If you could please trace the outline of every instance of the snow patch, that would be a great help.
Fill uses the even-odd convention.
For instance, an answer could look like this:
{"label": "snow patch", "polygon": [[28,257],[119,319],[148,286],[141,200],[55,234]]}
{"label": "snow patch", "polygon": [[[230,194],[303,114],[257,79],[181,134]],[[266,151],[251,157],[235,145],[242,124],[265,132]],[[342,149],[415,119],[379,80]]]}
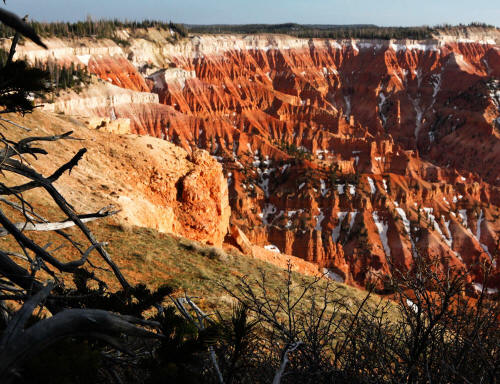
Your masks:
{"label": "snow patch", "polygon": [[281,253],[278,247],[272,244],[264,246],[264,248],[270,251],[277,253]]}
{"label": "snow patch", "polygon": [[383,127],[385,127],[387,121],[387,117],[384,114],[382,110],[383,110],[383,107],[387,99],[383,92],[380,92],[379,95],[380,100],[378,105],[378,109],[380,117],[381,118]]}
{"label": "snow patch", "polygon": [[323,272],[326,276],[328,278],[332,280],[337,282],[344,283],[344,278],[330,269],[324,268],[323,267]]}
{"label": "snow patch", "polygon": [[411,308],[415,313],[418,313],[419,309],[418,306],[409,299],[406,299],[406,303],[410,309]]}
{"label": "snow patch", "polygon": [[321,225],[323,220],[324,220],[325,216],[321,209],[319,209],[319,214],[316,218],[316,223],[315,230],[319,231],[323,230],[322,229]]}
{"label": "snow patch", "polygon": [[418,141],[418,136],[422,126],[422,119],[424,112],[424,111],[420,105],[420,100],[418,97],[414,99],[409,95],[408,96],[410,100],[413,105],[416,115],[415,137]]}
{"label": "snow patch", "polygon": [[459,216],[462,220],[463,226],[466,228],[468,228],[467,214],[467,210],[466,209],[462,209],[461,211],[460,209],[458,214]]}
{"label": "snow patch", "polygon": [[396,210],[403,221],[405,229],[408,234],[410,234],[410,222],[407,218],[405,211],[401,208],[396,208]]}
{"label": "snow patch", "polygon": [[482,222],[484,219],[483,214],[483,210],[481,210],[480,213],[480,215],[477,222],[476,237],[476,238],[480,243],[481,231],[481,226]]}
{"label": "snow patch", "polygon": [[483,289],[486,294],[495,294],[499,292],[500,291],[496,288],[488,288],[484,289],[483,285],[479,283],[474,283],[473,285],[475,290],[479,293],[483,292]]}
{"label": "snow patch", "polygon": [[264,206],[263,212],[259,214],[259,216],[262,220],[264,225],[266,226],[270,225],[269,219],[269,215],[270,216],[274,215],[277,211],[277,207],[272,204],[269,203]]}
{"label": "snow patch", "polygon": [[435,74],[431,76],[430,80],[433,87],[433,93],[432,97],[433,99],[433,103],[434,105],[436,97],[439,92],[441,88],[442,79],[442,75],[440,72],[439,74]]}
{"label": "snow patch", "polygon": [[350,233],[354,224],[355,220],[356,217],[358,212],[356,210],[355,212],[351,212],[350,214],[349,229],[349,233]]}
{"label": "snow patch", "polygon": [[327,194],[328,190],[326,187],[326,184],[324,180],[322,179],[320,179],[320,192],[323,197]]}
{"label": "snow patch", "polygon": [[377,190],[374,183],[373,179],[369,177],[367,177],[368,182],[369,182],[371,194],[375,194],[377,191]]}
{"label": "snow patch", "polygon": [[356,192],[356,189],[354,185],[348,184],[349,189],[349,193],[354,196],[355,196]]}
{"label": "snow patch", "polygon": [[346,106],[346,108],[345,115],[348,120],[350,118],[351,110],[351,96],[344,95],[344,99]]}
{"label": "snow patch", "polygon": [[342,223],[345,218],[348,214],[348,212],[338,212],[337,214],[339,222],[338,223],[337,227],[334,228],[332,232],[332,239],[335,244],[338,241],[340,234]]}
{"label": "snow patch", "polygon": [[388,228],[388,224],[381,221],[378,215],[378,212],[373,211],[372,216],[378,231],[380,239],[384,249],[386,256],[390,258],[391,254],[387,236]]}

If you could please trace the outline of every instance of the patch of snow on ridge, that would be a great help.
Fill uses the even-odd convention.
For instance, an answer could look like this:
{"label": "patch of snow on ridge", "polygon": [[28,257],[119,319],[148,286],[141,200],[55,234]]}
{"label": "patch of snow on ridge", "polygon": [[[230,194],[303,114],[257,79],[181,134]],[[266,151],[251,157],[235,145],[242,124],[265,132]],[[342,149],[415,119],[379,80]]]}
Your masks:
{"label": "patch of snow on ridge", "polygon": [[264,246],[264,248],[270,251],[277,253],[281,253],[278,247],[272,244]]}
{"label": "patch of snow on ridge", "polygon": [[371,194],[375,194],[377,191],[377,190],[374,183],[373,179],[369,177],[367,177],[368,182],[369,182],[371,193]]}
{"label": "patch of snow on ridge", "polygon": [[414,108],[416,115],[415,137],[418,141],[418,136],[422,126],[422,119],[424,112],[424,111],[420,105],[420,100],[418,97],[414,99],[409,95],[408,96]]}
{"label": "patch of snow on ridge", "polygon": [[266,225],[266,226],[270,224],[268,220],[268,216],[273,215],[277,212],[277,207],[270,203],[265,205],[262,213],[258,215],[260,216],[262,220],[264,225]]}
{"label": "patch of snow on ridge", "polygon": [[320,184],[320,188],[321,196],[325,197],[328,192],[328,188],[326,188],[326,185],[325,180],[321,179],[319,182]]}
{"label": "patch of snow on ridge", "polygon": [[349,189],[349,193],[354,196],[356,193],[356,189],[354,185],[348,184]]}
{"label": "patch of snow on ridge", "polygon": [[330,269],[326,268],[323,268],[323,273],[330,279],[337,282],[344,283],[344,278]]}
{"label": "patch of snow on ridge", "polygon": [[450,222],[452,221],[445,221],[444,216],[442,217],[447,231],[450,244],[449,243],[450,248],[452,248],[453,240],[452,233],[450,227]]}
{"label": "patch of snow on ridge", "polygon": [[351,111],[351,96],[346,95],[345,94],[344,99],[346,105],[346,109],[345,113],[344,113],[347,119],[351,118],[350,117]]}
{"label": "patch of snow on ridge", "polygon": [[410,233],[410,221],[407,219],[405,211],[401,208],[396,208],[396,210],[403,221],[405,229],[408,234]]}
{"label": "patch of snow on ridge", "polygon": [[440,74],[435,74],[431,76],[430,80],[433,87],[433,93],[432,97],[434,102],[432,103],[434,104],[436,97],[439,92],[441,88],[442,77],[442,73],[438,73]]}
{"label": "patch of snow on ridge", "polygon": [[349,229],[349,233],[350,233],[354,224],[355,220],[356,217],[358,212],[356,210],[355,212],[351,212],[350,215]]}
{"label": "patch of snow on ridge", "polygon": [[483,289],[486,294],[494,294],[498,293],[498,289],[496,288],[488,288],[484,289],[483,285],[479,283],[474,283],[473,285],[475,290],[479,293],[483,292]]}
{"label": "patch of snow on ridge", "polygon": [[337,186],[337,190],[339,194],[340,195],[344,194],[345,186],[345,185],[340,184],[338,185]]}
{"label": "patch of snow on ridge", "polygon": [[451,241],[447,238],[444,235],[434,215],[433,216],[434,209],[425,207],[423,208],[427,215],[427,218],[433,226],[434,230],[439,233],[440,236],[445,243],[451,248]]}
{"label": "patch of snow on ridge", "polygon": [[409,308],[410,308],[416,313],[418,313],[419,309],[417,305],[409,299],[406,299],[406,302]]}
{"label": "patch of snow on ridge", "polygon": [[379,114],[381,118],[383,127],[385,127],[387,120],[387,118],[382,111],[384,104],[387,99],[383,92],[380,92],[379,95],[380,101],[378,105]]}
{"label": "patch of snow on ridge", "polygon": [[326,184],[324,180],[322,179],[320,179],[320,192],[323,197],[327,194],[328,190],[326,187]]}
{"label": "patch of snow on ridge", "polygon": [[387,183],[385,179],[382,179],[383,183],[383,186],[386,192],[388,192],[388,190]]}
{"label": "patch of snow on ridge", "polygon": [[374,211],[372,214],[373,219],[378,230],[380,239],[384,249],[386,256],[389,257],[391,256],[391,253],[388,241],[387,234],[388,228],[388,224],[381,221],[378,215],[378,212]]}
{"label": "patch of snow on ridge", "polygon": [[477,240],[480,241],[481,233],[481,226],[482,222],[484,219],[483,214],[483,210],[481,210],[480,213],[480,215],[477,222],[476,237]]}
{"label": "patch of snow on ridge", "polygon": [[323,230],[322,229],[321,225],[323,220],[324,220],[325,216],[321,209],[317,209],[319,210],[319,214],[316,218],[316,223],[315,230],[319,231]]}
{"label": "patch of snow on ridge", "polygon": [[463,210],[459,210],[459,216],[462,220],[463,225],[465,228],[469,228],[468,227],[467,210],[465,209],[461,209]]}
{"label": "patch of snow on ridge", "polygon": [[416,251],[416,247],[413,240],[411,236],[411,227],[410,222],[407,217],[405,211],[401,208],[397,207],[396,210],[403,221],[404,227],[406,232],[407,232],[411,245],[412,249],[411,249],[414,259],[416,259],[417,255]]}
{"label": "patch of snow on ridge", "polygon": [[480,215],[477,222],[476,238],[479,244],[483,250],[487,253],[491,260],[495,263],[492,256],[489,251],[488,247],[480,241],[481,235],[481,225],[484,220],[484,214],[482,209],[480,212]]}
{"label": "patch of snow on ridge", "polygon": [[411,44],[401,42],[397,42],[391,41],[390,45],[389,43],[389,48],[390,48],[396,52],[411,50],[432,51],[439,52],[440,50],[437,44],[433,43],[428,44],[416,43],[409,43]]}
{"label": "patch of snow on ridge", "polygon": [[335,244],[338,240],[340,236],[340,234],[342,223],[347,215],[348,215],[348,212],[339,212],[337,213],[338,219],[339,221],[337,226],[333,229],[332,234],[332,239]]}

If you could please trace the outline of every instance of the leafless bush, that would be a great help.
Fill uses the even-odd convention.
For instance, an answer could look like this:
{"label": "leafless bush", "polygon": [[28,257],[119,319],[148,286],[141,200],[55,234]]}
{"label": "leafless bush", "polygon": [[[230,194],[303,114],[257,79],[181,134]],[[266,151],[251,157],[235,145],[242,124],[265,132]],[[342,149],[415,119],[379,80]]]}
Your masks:
{"label": "leafless bush", "polygon": [[[414,270],[406,273],[395,273],[391,282],[395,293],[391,300],[382,299],[368,291],[363,300],[348,306],[352,299],[331,282],[320,279],[298,282],[289,270],[279,286],[273,288],[276,277],[263,274],[259,281],[242,280],[236,290],[223,287],[249,311],[248,321],[253,321],[252,341],[247,348],[252,351],[251,355],[238,357],[244,362],[247,358],[247,376],[240,377],[241,382],[274,382],[337,383],[496,383],[498,379],[500,335],[498,324],[500,313],[498,300],[483,293],[477,301],[465,295],[466,276],[451,269],[440,271],[433,264],[421,259],[415,261]],[[223,355],[218,358],[223,362],[228,358]]]}

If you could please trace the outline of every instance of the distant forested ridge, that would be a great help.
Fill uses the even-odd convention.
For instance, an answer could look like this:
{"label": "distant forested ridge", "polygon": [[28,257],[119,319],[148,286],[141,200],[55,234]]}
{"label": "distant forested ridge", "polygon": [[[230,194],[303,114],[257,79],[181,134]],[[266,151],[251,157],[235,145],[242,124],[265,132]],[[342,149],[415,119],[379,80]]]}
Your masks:
{"label": "distant forested ridge", "polygon": [[[39,35],[45,37],[51,36],[60,37],[86,37],[109,38],[114,38],[117,30],[128,29],[133,31],[142,29],[151,28],[166,30],[171,30],[184,37],[187,36],[187,30],[184,25],[171,22],[157,21],[153,20],[133,21],[122,21],[117,19],[113,20],[93,20],[89,19],[85,21],[71,22],[55,22],[49,23],[32,21],[30,24]],[[3,24],[0,24],[0,38],[7,38],[13,36],[13,30]]]}
{"label": "distant forested ridge", "polygon": [[493,26],[477,22],[466,25],[462,24],[455,26],[450,25],[403,27],[381,27],[374,25],[303,25],[291,23],[271,25],[267,24],[227,25],[186,25],[190,33],[207,34],[247,34],[274,33],[285,34],[301,38],[321,38],[344,39],[350,38],[361,39],[381,39],[385,40],[394,39],[414,39],[416,40],[432,38],[434,34],[445,32],[464,31],[471,28],[497,29]]}
{"label": "distant forested ridge", "polygon": [[[124,29],[132,31],[153,28],[173,31],[179,37],[187,37],[189,33],[196,34],[260,34],[269,33],[284,34],[300,38],[363,39],[380,39],[384,40],[393,39],[429,39],[439,33],[448,33],[465,32],[470,28],[499,29],[494,26],[477,22],[469,24],[428,26],[402,27],[383,27],[367,24],[343,25],[328,25],[316,24],[304,25],[293,23],[276,24],[214,25],[192,25],[153,20],[135,21],[107,20],[89,20],[71,23],[67,22],[56,22],[50,23],[30,22],[34,29],[40,36],[71,37],[88,37],[116,39],[116,31]],[[0,38],[7,38],[13,36],[12,30],[1,23],[0,28]]]}

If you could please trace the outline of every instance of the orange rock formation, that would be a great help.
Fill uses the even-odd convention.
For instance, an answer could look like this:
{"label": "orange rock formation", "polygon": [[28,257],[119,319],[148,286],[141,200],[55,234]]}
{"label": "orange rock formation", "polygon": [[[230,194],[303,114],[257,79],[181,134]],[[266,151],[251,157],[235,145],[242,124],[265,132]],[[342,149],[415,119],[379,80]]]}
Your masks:
{"label": "orange rock formation", "polygon": [[[130,118],[132,132],[160,137],[195,153],[194,148],[204,148],[221,163],[228,180],[232,222],[252,243],[302,258],[328,270],[334,278],[361,286],[374,276],[388,274],[396,267],[409,271],[415,257],[437,258],[443,264],[470,271],[471,290],[484,284],[479,266],[482,262],[493,267],[493,277],[487,284],[492,290],[500,287],[499,250],[500,222],[500,50],[496,41],[465,41],[455,38],[427,41],[356,41],[304,40],[279,36],[254,36],[250,37],[193,37],[177,46],[166,45],[160,48],[135,39],[122,57],[97,58],[89,60],[89,68],[103,80],[137,91],[151,90],[159,96],[160,103],[105,105],[86,112],[105,117]],[[148,77],[143,79],[138,69],[122,63],[126,54]],[[193,216],[202,226],[206,217],[201,214]]]}

